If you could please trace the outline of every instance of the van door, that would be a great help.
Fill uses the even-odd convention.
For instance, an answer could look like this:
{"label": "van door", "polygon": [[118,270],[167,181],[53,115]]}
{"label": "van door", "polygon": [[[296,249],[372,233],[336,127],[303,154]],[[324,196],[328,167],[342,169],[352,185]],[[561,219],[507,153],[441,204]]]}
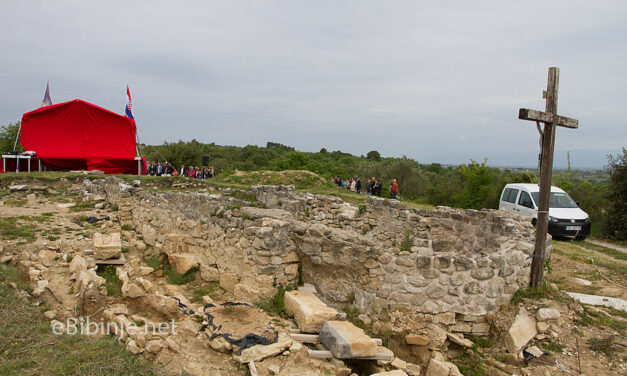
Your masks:
{"label": "van door", "polygon": [[515,188],[506,188],[503,193],[501,199],[498,209],[507,211],[511,213],[517,213],[516,207],[516,203],[517,197],[519,193],[519,190]]}
{"label": "van door", "polygon": [[536,216],[536,209],[530,194],[525,191],[521,191],[519,198],[517,202],[517,210],[521,216],[527,216],[535,218]]}

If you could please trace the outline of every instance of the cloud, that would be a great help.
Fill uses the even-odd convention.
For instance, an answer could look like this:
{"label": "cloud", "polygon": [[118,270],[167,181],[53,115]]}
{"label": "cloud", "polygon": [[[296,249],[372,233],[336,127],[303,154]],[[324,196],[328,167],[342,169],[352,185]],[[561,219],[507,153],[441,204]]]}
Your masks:
{"label": "cloud", "polygon": [[600,166],[605,155],[627,144],[622,92],[627,85],[627,42],[621,35],[626,34],[627,3],[615,1],[561,3],[536,0],[523,3],[491,1],[448,1],[432,4],[404,1],[382,3],[370,1],[309,1],[155,2],[5,2],[0,5],[0,47],[4,58],[0,60],[0,125],[15,121],[40,103],[46,80],[51,80],[52,99],[57,102],[81,98],[121,113],[124,105],[124,86],[130,84],[142,141],[149,143],[190,139],[234,145],[264,144],[270,140],[286,143],[302,150],[317,151],[322,147],[362,154],[374,149],[391,156],[406,155],[422,161],[461,163],[487,156],[490,164],[536,165],[538,136],[533,124],[517,120],[518,107],[544,109],[541,92],[546,86],[546,72],[549,65],[561,67],[559,113],[580,119],[580,130],[559,130],[555,150],[588,150],[587,159]]}

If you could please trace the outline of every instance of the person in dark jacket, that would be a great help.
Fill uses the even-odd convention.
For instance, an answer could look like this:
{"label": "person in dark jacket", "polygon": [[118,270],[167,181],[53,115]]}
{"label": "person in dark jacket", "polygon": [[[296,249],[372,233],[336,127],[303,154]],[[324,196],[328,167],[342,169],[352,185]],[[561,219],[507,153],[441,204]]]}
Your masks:
{"label": "person in dark jacket", "polygon": [[361,188],[361,182],[359,178],[357,178],[355,185],[356,193],[359,194],[360,194]]}

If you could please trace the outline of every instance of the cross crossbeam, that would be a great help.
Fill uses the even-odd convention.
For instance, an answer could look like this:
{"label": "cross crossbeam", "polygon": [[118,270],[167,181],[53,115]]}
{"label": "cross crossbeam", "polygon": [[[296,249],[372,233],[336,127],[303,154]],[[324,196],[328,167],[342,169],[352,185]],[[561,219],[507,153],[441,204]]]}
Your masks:
{"label": "cross crossbeam", "polygon": [[519,119],[523,120],[527,120],[545,123],[553,123],[558,126],[561,126],[573,129],[578,129],[578,120],[562,116],[556,115],[555,117],[551,114],[544,112],[529,109],[521,108],[519,111]]}

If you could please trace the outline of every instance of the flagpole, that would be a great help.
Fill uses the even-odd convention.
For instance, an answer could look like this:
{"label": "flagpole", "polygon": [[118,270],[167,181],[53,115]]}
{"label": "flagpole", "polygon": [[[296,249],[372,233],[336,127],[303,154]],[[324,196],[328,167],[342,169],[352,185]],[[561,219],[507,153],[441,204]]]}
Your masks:
{"label": "flagpole", "polygon": [[18,140],[21,132],[21,120],[19,123],[18,130],[15,140],[13,151],[14,152],[15,152],[17,143]]}

